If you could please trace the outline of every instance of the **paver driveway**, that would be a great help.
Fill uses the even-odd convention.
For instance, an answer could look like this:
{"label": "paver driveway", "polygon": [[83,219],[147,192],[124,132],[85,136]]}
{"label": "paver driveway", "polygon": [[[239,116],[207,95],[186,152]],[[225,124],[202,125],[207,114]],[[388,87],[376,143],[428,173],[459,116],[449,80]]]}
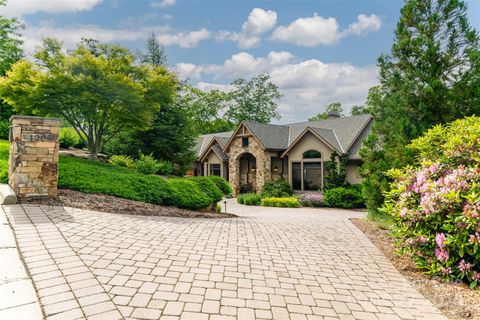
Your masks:
{"label": "paver driveway", "polygon": [[310,209],[251,208],[237,205],[230,201],[228,209],[238,214],[240,218],[211,220],[118,215],[66,208],[21,205],[3,207],[13,225],[17,239],[47,317],[53,319],[119,319],[124,318],[149,319],[353,319],[443,319],[442,315],[398,273],[390,263],[348,219],[363,214],[347,211]]}

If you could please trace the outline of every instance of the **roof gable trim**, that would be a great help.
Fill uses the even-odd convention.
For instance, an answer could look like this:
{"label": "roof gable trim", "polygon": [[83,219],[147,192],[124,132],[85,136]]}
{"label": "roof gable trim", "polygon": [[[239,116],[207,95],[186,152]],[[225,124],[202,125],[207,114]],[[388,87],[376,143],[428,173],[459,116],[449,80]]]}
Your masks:
{"label": "roof gable trim", "polygon": [[[345,153],[341,150],[338,150],[322,137],[317,133],[310,127],[306,127],[302,133],[292,142],[286,150],[282,153],[281,157],[283,157],[288,154],[294,146],[296,146],[299,141],[304,137],[307,132],[311,133],[321,141],[324,143],[333,150],[334,150],[341,153],[341,154]],[[336,134],[335,137],[336,139]],[[338,143],[338,138],[337,141]]]}

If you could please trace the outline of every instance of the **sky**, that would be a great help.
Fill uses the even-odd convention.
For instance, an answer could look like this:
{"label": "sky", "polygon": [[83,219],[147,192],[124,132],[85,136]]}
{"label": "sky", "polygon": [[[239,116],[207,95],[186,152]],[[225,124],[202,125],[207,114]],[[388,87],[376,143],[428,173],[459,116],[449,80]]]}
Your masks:
{"label": "sky", "polygon": [[[249,78],[262,73],[269,73],[283,96],[278,102],[281,118],[278,123],[304,121],[309,117],[323,111],[330,102],[341,102],[347,114],[352,105],[363,105],[370,87],[378,83],[376,62],[379,56],[389,52],[393,41],[395,27],[404,1],[388,0],[365,1],[361,0],[260,1],[140,0],[9,0],[6,7],[0,7],[0,14],[19,18],[26,26],[23,34],[25,51],[30,56],[40,44],[42,37],[49,36],[62,40],[65,48],[73,48],[82,37],[91,38],[128,47],[135,52],[145,47],[145,40],[153,31],[167,52],[169,67],[190,84],[205,90],[216,89],[229,90],[231,82],[238,78]],[[468,1],[470,23],[480,31],[480,0]]]}

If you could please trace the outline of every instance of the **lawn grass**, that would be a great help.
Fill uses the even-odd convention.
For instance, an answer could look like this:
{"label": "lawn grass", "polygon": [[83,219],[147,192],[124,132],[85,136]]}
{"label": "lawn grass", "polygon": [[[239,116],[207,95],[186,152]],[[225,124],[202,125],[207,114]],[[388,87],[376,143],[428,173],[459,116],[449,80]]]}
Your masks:
{"label": "lawn grass", "polygon": [[0,183],[7,183],[8,177],[8,166],[9,146],[9,142],[4,140],[0,140]]}
{"label": "lawn grass", "polygon": [[[189,209],[200,209],[207,208],[222,197],[222,192],[213,179],[211,181],[206,177],[196,177],[188,179],[177,178],[167,180],[157,175],[147,175],[140,173],[133,169],[116,166],[106,163],[67,156],[60,156],[59,163],[59,175],[58,188],[75,190],[87,193],[93,193],[116,196],[122,198],[156,204],[176,206]],[[7,183],[9,145],[8,141],[0,140],[0,183]]]}
{"label": "lawn grass", "polygon": [[373,209],[368,209],[367,219],[376,222],[380,229],[388,230],[394,223],[392,216],[386,215],[377,210]]}

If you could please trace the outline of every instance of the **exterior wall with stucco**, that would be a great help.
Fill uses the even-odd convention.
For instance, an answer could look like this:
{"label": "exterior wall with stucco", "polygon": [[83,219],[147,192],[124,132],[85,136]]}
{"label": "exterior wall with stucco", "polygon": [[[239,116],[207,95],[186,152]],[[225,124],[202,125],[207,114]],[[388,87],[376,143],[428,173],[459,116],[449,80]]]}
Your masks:
{"label": "exterior wall with stucco", "polygon": [[[234,195],[238,194],[240,190],[240,158],[243,154],[248,153],[252,154],[256,160],[256,182],[254,187],[256,192],[260,192],[262,187],[265,182],[271,179],[271,164],[269,152],[266,152],[263,147],[253,135],[245,128],[247,134],[237,135],[231,141],[226,153],[229,158],[229,181],[232,187]],[[249,143],[248,147],[242,147],[242,138],[247,137],[249,138]]]}
{"label": "exterior wall with stucco", "polygon": [[210,150],[210,151],[204,159],[203,166],[204,164],[204,174],[208,176],[209,175],[211,175],[210,168],[210,164],[220,164],[221,176],[225,178],[226,178],[226,166],[223,161],[214,151]]}
{"label": "exterior wall with stucco", "polygon": [[358,170],[362,162],[358,161],[352,162],[354,161],[347,163],[346,170],[346,181],[351,184],[358,184],[362,183],[363,179],[360,175],[359,176]]}
{"label": "exterior wall with stucco", "polygon": [[[322,184],[323,186],[324,174],[324,162],[329,161],[331,154],[333,151],[328,145],[311,133],[307,132],[292,148],[288,153],[288,172],[291,173],[292,171],[292,162],[313,161],[320,161],[322,165]],[[303,153],[310,150],[315,150],[321,153],[321,160],[303,159]],[[293,185],[292,180],[292,175],[289,173],[288,178],[290,185]]]}

